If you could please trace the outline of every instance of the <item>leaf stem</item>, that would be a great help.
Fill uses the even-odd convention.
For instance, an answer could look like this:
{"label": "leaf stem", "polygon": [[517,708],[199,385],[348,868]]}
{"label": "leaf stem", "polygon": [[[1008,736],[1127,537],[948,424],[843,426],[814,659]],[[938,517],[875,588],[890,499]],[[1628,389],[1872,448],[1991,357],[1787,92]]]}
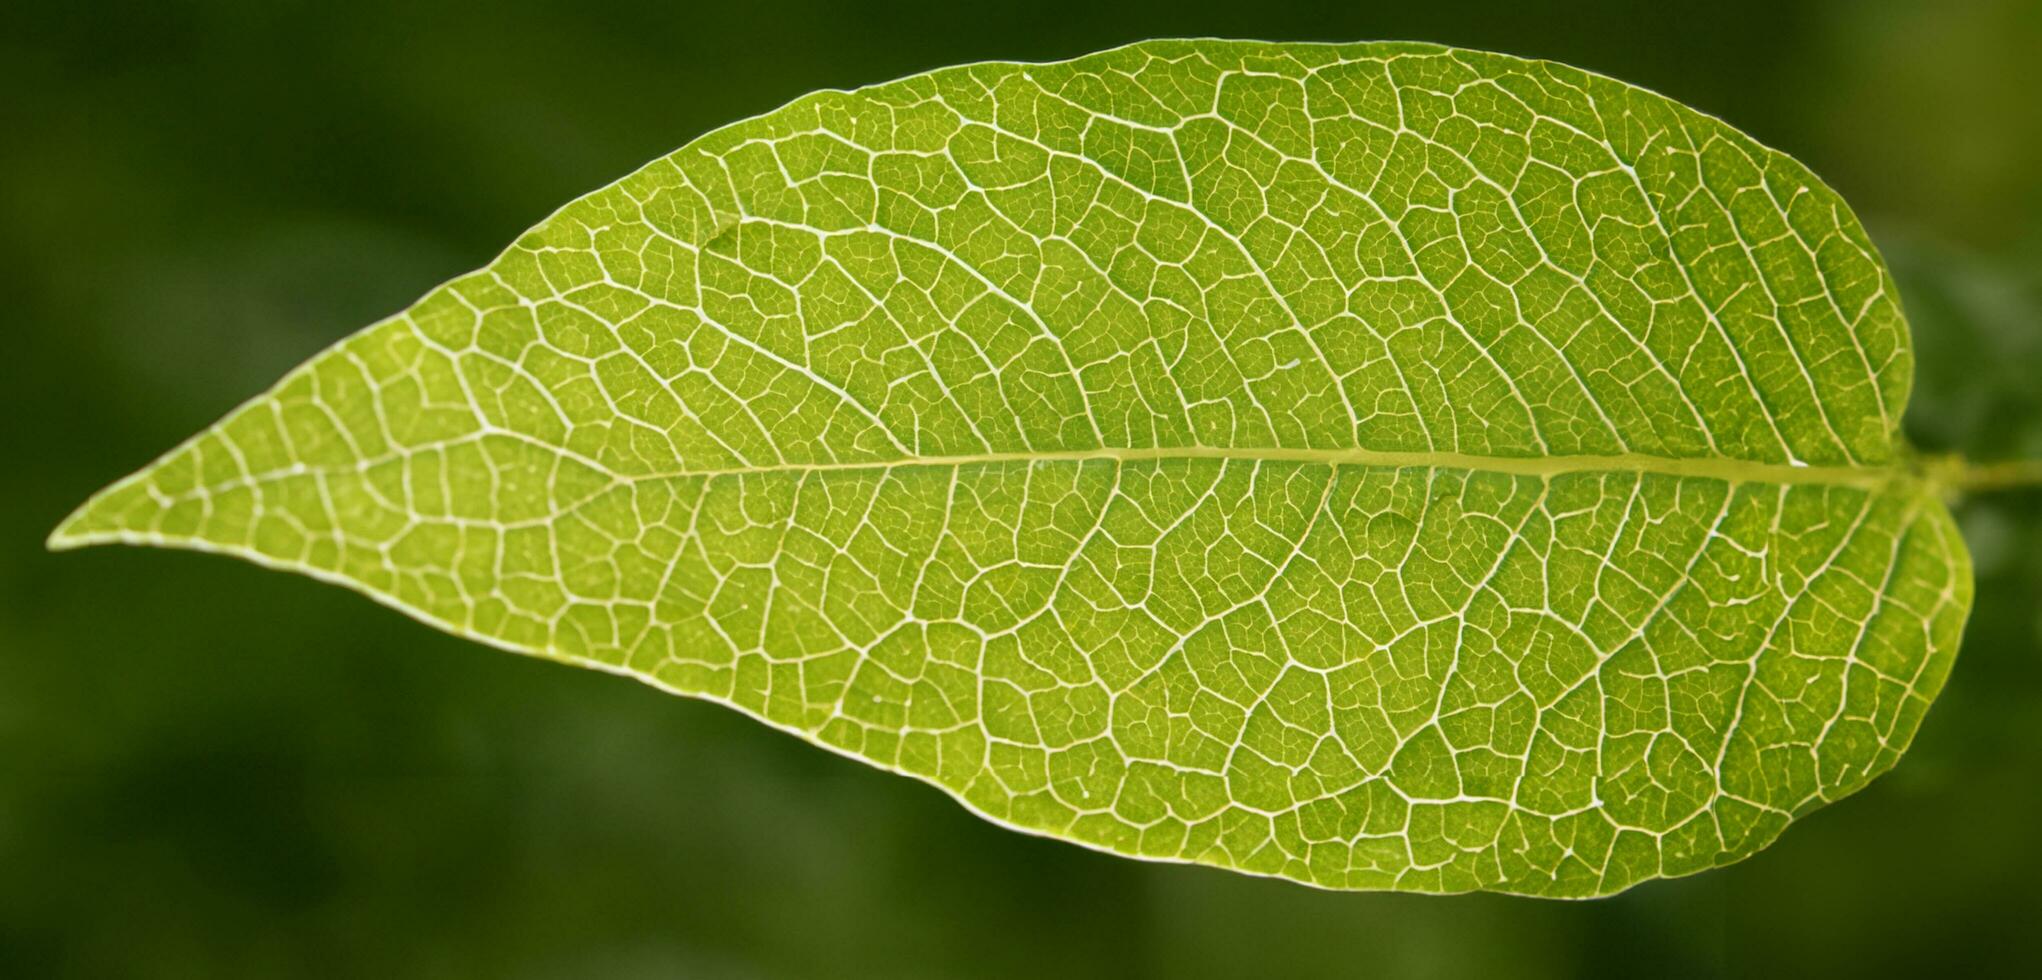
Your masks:
{"label": "leaf stem", "polygon": [[1956,457],[1948,457],[1930,464],[1937,482],[1946,487],[1966,494],[1999,491],[2042,488],[2042,459],[2024,459],[1981,464],[1973,464]]}

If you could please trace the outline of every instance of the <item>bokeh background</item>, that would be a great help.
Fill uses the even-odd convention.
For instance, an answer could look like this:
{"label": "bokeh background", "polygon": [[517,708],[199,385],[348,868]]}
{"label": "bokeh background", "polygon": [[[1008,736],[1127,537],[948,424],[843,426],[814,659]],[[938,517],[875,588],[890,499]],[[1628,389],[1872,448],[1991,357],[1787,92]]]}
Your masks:
{"label": "bokeh background", "polygon": [[629,681],[502,654],[437,634],[350,593],[220,558],[118,549],[49,556],[41,540],[72,504],[219,416],[312,353],[486,259],[550,210],[713,128],[820,87],[852,86],[973,59],[1057,59],[1149,36],[1215,35],[1305,40],[1422,39],[1553,58],[1649,86],[1721,117],[1812,165],[1854,203],[1895,265],[1915,327],[1921,370],[1909,431],[1922,446],[1990,459],[2042,457],[2042,10],[2033,0],[1488,3],[1408,0],[1022,3],[676,2],[35,2],[8,5],[0,47],[0,975],[493,977],[1886,975],[2042,974],[2042,490],[1975,499],[1961,509],[1980,578],[1965,654],[1908,758],[1864,793],[1806,819],[1748,863],[1591,903],[1327,893],[1205,869],[1139,864],[993,829],[928,788],[833,757],[712,705],[667,697]]}

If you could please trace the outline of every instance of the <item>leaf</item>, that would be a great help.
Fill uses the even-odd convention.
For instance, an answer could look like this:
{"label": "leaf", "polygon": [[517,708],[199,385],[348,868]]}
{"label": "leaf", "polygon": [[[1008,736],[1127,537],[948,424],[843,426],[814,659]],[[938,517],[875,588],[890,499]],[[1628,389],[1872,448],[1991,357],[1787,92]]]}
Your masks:
{"label": "leaf", "polygon": [[1890,276],[1847,207],[1804,168],[1712,119],[1638,88],[1550,63],[1415,44],[1316,45],[1161,40],[1050,65],[969,64],[848,93],[825,91],[709,134],[547,218],[494,262],[339,344],[63,523],[53,547],[118,541],[224,552],[349,586],[447,631],[727,704],[833,750],[936,784],[991,821],[1127,855],[1214,865],[1332,887],[1592,896],[1737,860],[1896,763],[1949,670],[1972,595],[1967,557],[1944,505],[1895,444],[1913,362]]}

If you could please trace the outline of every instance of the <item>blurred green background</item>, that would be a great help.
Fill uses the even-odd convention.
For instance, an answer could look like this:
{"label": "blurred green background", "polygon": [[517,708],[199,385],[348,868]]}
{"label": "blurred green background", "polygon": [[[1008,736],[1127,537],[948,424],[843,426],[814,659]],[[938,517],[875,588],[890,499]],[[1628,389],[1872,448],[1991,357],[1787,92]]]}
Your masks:
{"label": "blurred green background", "polygon": [[190,2],[13,4],[0,38],[0,698],[0,975],[502,977],[697,976],[1451,976],[2042,973],[2042,491],[1972,500],[1961,511],[1979,565],[1979,598],[1957,671],[1903,765],[1857,797],[1811,816],[1746,864],[1592,903],[1327,893],[1205,869],[1139,864],[993,829],[931,789],[825,754],[718,707],[452,640],[341,590],[213,557],[116,549],[51,556],[40,542],[71,505],[222,414],[310,354],[486,259],[553,208],[712,128],[824,86],[852,86],[973,59],[1055,59],[1150,36],[1429,40],[1553,58],[1640,83],[1715,114],[1807,162],[1855,203],[1900,275],[1921,358],[1910,432],[1923,446],[1989,458],[2042,457],[2042,10],[2035,0],[1497,3],[1250,0],[1057,4],[731,3]]}

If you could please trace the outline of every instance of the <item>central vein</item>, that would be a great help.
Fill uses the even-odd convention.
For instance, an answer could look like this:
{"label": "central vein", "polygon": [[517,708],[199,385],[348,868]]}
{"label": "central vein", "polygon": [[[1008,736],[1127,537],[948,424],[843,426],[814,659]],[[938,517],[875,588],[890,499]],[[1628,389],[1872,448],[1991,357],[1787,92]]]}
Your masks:
{"label": "central vein", "polygon": [[1430,451],[1389,451],[1348,448],[1218,447],[1196,446],[1000,452],[959,455],[919,456],[895,460],[828,462],[796,462],[686,470],[669,476],[708,476],[996,465],[1105,462],[1140,463],[1180,460],[1208,460],[1402,468],[1442,468],[1542,477],[1574,473],[1629,472],[1759,483],[1843,485],[1866,488],[1881,487],[1913,472],[1903,463],[1868,466],[1816,465],[1761,462],[1718,457],[1682,458],[1635,454],[1513,457]]}

